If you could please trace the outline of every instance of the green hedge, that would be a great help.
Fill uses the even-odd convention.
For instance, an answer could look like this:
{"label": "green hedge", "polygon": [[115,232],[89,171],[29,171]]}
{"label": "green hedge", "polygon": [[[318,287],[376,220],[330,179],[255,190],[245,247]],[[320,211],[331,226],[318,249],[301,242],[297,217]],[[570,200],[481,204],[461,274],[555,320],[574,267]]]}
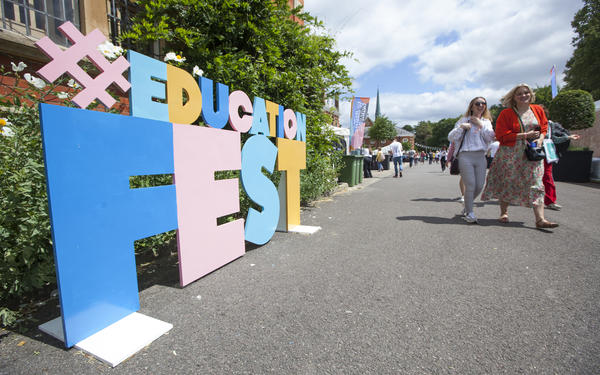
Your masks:
{"label": "green hedge", "polygon": [[29,107],[24,105],[17,99],[17,112],[9,112],[5,109],[0,113],[0,117],[9,122],[8,126],[14,133],[12,137],[0,135],[0,213],[0,287],[0,323],[7,325],[14,321],[15,315],[6,307],[11,300],[17,299],[24,294],[47,284],[55,282],[54,267],[47,202],[45,175],[38,113],[37,106]]}
{"label": "green hedge", "polygon": [[567,129],[574,130],[588,128],[593,126],[595,119],[595,105],[591,94],[583,90],[562,90],[550,103],[549,111],[551,119],[561,124]]}

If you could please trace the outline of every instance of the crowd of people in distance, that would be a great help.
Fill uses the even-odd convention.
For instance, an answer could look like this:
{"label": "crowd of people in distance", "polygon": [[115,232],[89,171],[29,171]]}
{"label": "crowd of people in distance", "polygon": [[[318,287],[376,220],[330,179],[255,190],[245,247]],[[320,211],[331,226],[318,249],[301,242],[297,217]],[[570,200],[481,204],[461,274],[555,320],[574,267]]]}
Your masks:
{"label": "crowd of people in distance", "polygon": [[[452,152],[452,142],[450,148],[443,147],[438,150],[420,151],[412,148],[408,150],[404,150],[401,142],[401,137],[396,137],[392,143],[384,148],[378,148],[373,151],[370,147],[366,147],[361,150],[364,159],[363,168],[363,172],[364,178],[371,178],[372,174],[371,170],[374,162],[376,163],[378,172],[384,171],[383,163],[386,159],[386,155],[389,155],[389,160],[394,166],[394,178],[402,177],[404,168],[403,163],[407,163],[409,168],[416,167],[419,163],[423,164],[427,163],[431,164],[435,163],[440,165],[442,173],[446,170],[449,161],[448,157]],[[489,151],[486,155],[489,157]],[[388,150],[387,154],[384,149]]]}

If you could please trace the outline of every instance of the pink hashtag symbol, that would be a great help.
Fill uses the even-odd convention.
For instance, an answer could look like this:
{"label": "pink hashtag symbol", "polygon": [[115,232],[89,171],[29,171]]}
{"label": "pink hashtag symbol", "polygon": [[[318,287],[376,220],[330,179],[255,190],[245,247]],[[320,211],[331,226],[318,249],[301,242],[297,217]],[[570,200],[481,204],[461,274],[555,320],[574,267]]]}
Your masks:
{"label": "pink hashtag symbol", "polygon": [[[58,29],[74,44],[65,51],[52,42],[50,38],[44,37],[35,44],[52,60],[36,72],[51,83],[63,74],[67,73],[76,80],[84,89],[73,98],[73,102],[81,108],[85,108],[96,98],[109,108],[116,102],[106,91],[109,85],[114,82],[124,92],[129,90],[130,84],[121,74],[129,67],[129,63],[122,55],[111,64],[97,49],[97,46],[105,41],[106,37],[97,28],[85,36],[70,22],[65,22]],[[77,63],[86,56],[102,72],[94,78],[90,77]]]}

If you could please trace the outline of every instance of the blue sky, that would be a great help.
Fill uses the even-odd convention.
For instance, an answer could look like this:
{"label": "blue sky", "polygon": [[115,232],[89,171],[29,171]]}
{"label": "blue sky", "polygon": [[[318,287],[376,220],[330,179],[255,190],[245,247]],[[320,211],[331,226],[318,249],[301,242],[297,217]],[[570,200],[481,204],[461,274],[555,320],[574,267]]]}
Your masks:
{"label": "blue sky", "polygon": [[[557,66],[559,86],[563,81],[565,63],[572,56],[571,42],[574,34],[570,24],[574,15],[583,5],[582,0],[476,0],[372,0],[305,0],[305,10],[324,22],[328,33],[334,37],[340,50],[352,51],[354,57],[344,61],[354,79],[355,96],[372,97],[369,113],[374,118],[376,92],[379,86],[382,112],[399,125],[414,124],[421,120],[435,121],[447,117],[454,117],[462,112],[474,96],[485,96],[490,104],[498,103],[501,97],[518,83],[525,82],[535,87],[550,84],[549,71],[553,64]],[[340,109],[342,125],[348,126],[350,114],[349,102],[343,102]]]}
{"label": "blue sky", "polygon": [[416,67],[417,57],[408,57],[390,67],[378,66],[366,72],[355,79],[355,87],[360,87],[360,92],[369,93],[365,96],[370,96],[372,92],[376,92],[377,88],[385,92],[394,92],[408,94],[418,94],[433,91],[442,90],[443,86],[434,83],[430,81],[424,81],[419,78]]}

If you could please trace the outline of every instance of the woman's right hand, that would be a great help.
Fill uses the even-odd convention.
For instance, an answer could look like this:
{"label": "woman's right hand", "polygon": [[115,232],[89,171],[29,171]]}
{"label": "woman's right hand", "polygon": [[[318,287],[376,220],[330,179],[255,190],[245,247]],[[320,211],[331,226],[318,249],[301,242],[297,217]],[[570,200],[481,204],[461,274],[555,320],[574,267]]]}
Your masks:
{"label": "woman's right hand", "polygon": [[534,130],[524,133],[527,140],[535,139],[539,138],[540,134],[540,132],[536,130]]}
{"label": "woman's right hand", "polygon": [[464,123],[463,122],[460,126],[464,131],[465,129],[465,131],[470,129],[471,128],[471,124],[468,122]]}

